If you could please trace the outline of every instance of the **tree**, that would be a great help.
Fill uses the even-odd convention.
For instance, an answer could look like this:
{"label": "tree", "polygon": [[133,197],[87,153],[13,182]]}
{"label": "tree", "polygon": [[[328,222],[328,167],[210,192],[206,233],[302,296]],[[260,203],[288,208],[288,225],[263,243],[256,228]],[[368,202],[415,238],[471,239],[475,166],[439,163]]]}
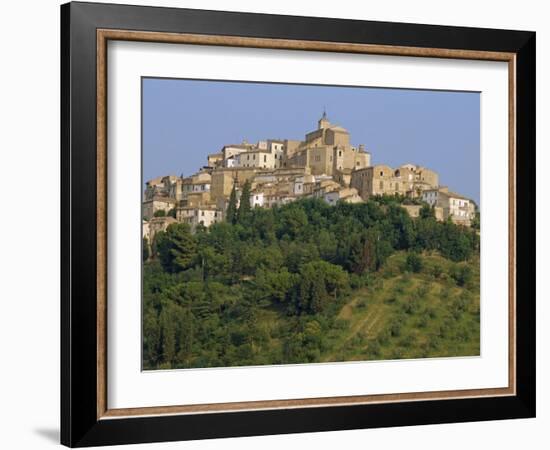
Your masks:
{"label": "tree", "polygon": [[225,255],[218,253],[213,247],[205,246],[198,250],[197,255],[202,272],[203,281],[207,281],[210,277],[225,273],[229,263]]}
{"label": "tree", "polygon": [[237,206],[236,187],[234,183],[232,188],[227,209],[226,212],[226,221],[230,223],[235,224],[237,219]]}
{"label": "tree", "polygon": [[258,292],[258,296],[270,298],[272,300],[282,303],[287,300],[296,282],[297,275],[289,273],[287,269],[285,266],[281,270],[277,272],[260,268],[256,273],[255,284]]}
{"label": "tree", "polygon": [[167,310],[169,309],[164,309],[161,314],[160,317],[161,341],[162,355],[163,362],[168,363],[172,362],[176,355],[176,330],[173,315]]}
{"label": "tree", "polygon": [[423,264],[421,257],[416,253],[412,252],[407,255],[406,262],[405,267],[406,265],[406,270],[416,273],[420,272],[422,270]]}
{"label": "tree", "polygon": [[292,205],[292,206],[282,212],[281,217],[278,233],[281,236],[287,235],[294,239],[301,233],[308,224],[308,219],[307,215],[303,209],[297,206]]}
{"label": "tree", "polygon": [[321,260],[317,260],[306,264],[300,269],[300,280],[296,300],[298,311],[316,314],[322,312],[326,307],[331,297],[336,299],[340,291],[344,289],[348,284],[348,276],[340,266],[334,265]]}
{"label": "tree", "polygon": [[196,258],[196,241],[188,224],[178,223],[169,225],[165,233],[159,236],[157,243],[157,249],[161,263],[164,269],[169,272],[179,272],[190,267]]}
{"label": "tree", "polygon": [[166,215],[166,211],[162,209],[158,209],[160,210],[155,211],[153,215],[155,217],[165,217]]}
{"label": "tree", "polygon": [[241,194],[239,207],[237,213],[237,223],[243,224],[249,217],[251,212],[250,195],[251,185],[249,179],[245,183]]}
{"label": "tree", "polygon": [[433,218],[435,218],[435,214],[434,209],[427,204],[423,204],[421,208],[419,214],[420,217],[424,219],[432,217]]}
{"label": "tree", "polygon": [[475,217],[472,219],[471,226],[474,230],[480,230],[480,212],[478,211],[475,212]]}
{"label": "tree", "polygon": [[[152,307],[146,308],[144,307],[143,324],[143,357],[149,366],[155,367],[158,362],[161,336],[161,332],[156,313]],[[150,306],[145,304],[143,306]]]}
{"label": "tree", "polygon": [[463,287],[470,283],[473,277],[473,275],[471,267],[466,265],[459,265],[452,271],[451,275],[455,280],[458,286]]}
{"label": "tree", "polygon": [[144,236],[143,238],[142,245],[142,259],[144,262],[148,260],[150,255],[148,238]]}

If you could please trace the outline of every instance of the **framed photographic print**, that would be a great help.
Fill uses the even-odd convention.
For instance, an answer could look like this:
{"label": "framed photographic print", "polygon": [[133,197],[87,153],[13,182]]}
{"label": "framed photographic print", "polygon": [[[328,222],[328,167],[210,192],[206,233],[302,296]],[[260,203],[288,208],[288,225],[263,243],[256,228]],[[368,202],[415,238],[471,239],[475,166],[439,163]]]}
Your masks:
{"label": "framed photographic print", "polygon": [[531,417],[535,416],[535,33],[527,32],[71,2],[61,7],[62,31],[62,321],[62,444],[84,446]]}

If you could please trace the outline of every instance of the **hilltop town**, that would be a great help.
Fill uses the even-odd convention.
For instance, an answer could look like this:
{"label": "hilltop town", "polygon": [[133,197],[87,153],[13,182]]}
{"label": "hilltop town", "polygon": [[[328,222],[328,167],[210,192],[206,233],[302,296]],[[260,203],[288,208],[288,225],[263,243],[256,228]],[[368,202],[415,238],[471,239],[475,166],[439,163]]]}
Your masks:
{"label": "hilltop town", "polygon": [[441,186],[437,172],[414,164],[405,164],[395,168],[372,164],[370,152],[362,145],[351,145],[349,131],[330,122],[324,113],[315,130],[306,134],[303,141],[269,139],[252,144],[227,145],[207,157],[207,164],[190,177],[167,176],[147,181],[143,206],[143,367],[147,370],[422,358],[480,355],[479,279],[479,235],[474,217],[475,203]]}
{"label": "hilltop town", "polygon": [[334,206],[337,202],[358,203],[367,201],[370,197],[384,195],[399,195],[403,200],[402,205],[412,217],[418,217],[422,205],[427,204],[432,207],[436,218],[441,221],[450,220],[459,225],[470,226],[475,216],[475,205],[473,201],[440,185],[439,174],[428,168],[409,163],[393,168],[383,164],[371,165],[371,153],[362,145],[352,146],[348,130],[329,121],[325,112],[319,120],[317,128],[305,135],[304,140],[268,139],[252,144],[247,142],[224,145],[219,152],[208,155],[206,165],[189,177],[169,175],[147,181],[143,202],[143,235],[150,243],[157,232],[164,230],[173,222],[188,223],[193,230],[200,224],[207,227],[224,219],[233,189],[238,203],[246,183],[250,188],[250,204],[252,208],[269,208],[286,204],[307,197],[319,198]]}

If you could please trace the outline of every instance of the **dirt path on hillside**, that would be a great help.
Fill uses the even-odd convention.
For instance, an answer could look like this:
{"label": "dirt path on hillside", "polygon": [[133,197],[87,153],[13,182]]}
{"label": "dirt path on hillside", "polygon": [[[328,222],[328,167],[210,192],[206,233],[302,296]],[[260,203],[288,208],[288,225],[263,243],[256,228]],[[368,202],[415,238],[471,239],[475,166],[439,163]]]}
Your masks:
{"label": "dirt path on hillside", "polygon": [[[342,348],[345,348],[346,344],[351,340],[366,326],[365,330],[367,334],[370,334],[374,327],[381,319],[384,308],[384,304],[374,304],[369,309],[365,317],[360,320],[355,324],[353,326],[349,334],[340,345],[331,352],[328,356],[323,359],[325,361],[333,361]],[[355,306],[356,301],[355,299],[349,304],[344,306],[341,313],[345,314],[347,316],[351,313],[350,309],[353,310],[353,306]],[[346,311],[343,310],[347,307]]]}

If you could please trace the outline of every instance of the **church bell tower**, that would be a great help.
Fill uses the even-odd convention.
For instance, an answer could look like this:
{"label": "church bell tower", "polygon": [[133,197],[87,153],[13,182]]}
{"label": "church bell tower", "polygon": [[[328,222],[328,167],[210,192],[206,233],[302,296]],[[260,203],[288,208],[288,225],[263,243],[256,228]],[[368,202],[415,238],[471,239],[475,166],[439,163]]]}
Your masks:
{"label": "church bell tower", "polygon": [[330,124],[329,120],[327,118],[326,110],[324,110],[321,119],[319,119],[318,124],[318,129],[324,129],[329,128]]}

